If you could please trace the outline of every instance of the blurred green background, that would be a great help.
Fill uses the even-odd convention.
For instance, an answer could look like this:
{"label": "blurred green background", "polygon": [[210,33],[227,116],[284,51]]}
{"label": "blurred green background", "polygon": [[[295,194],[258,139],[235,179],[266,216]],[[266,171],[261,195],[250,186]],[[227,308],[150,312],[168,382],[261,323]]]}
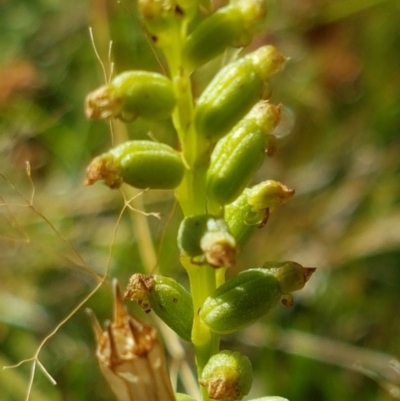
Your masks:
{"label": "blurred green background", "polygon": [[[400,367],[395,362],[400,356],[400,4],[397,0],[267,0],[268,14],[263,32],[255,39],[251,49],[265,42],[277,45],[290,59],[284,72],[272,79],[273,100],[284,104],[284,118],[276,133],[280,136],[279,154],[266,161],[256,180],[273,178],[297,190],[295,198],[277,211],[241,254],[237,269],[260,266],[265,260],[291,260],[319,268],[304,290],[295,295],[295,307],[280,306],[258,324],[238,334],[223,338],[223,347],[241,350],[252,359],[256,376],[251,396],[280,395],[294,401],[387,400],[400,399]],[[104,82],[103,72],[92,48],[88,27],[92,26],[98,51],[108,68],[109,37],[113,40],[112,55],[116,71],[135,68],[163,72],[163,63],[144,35],[133,2],[121,1],[0,0],[0,366],[11,365],[34,355],[42,339],[55,328],[96,285],[95,273],[102,274],[109,264],[109,277],[117,277],[124,286],[131,273],[145,269],[141,257],[152,254],[140,244],[141,229],[138,212],[125,213],[113,242],[118,215],[123,205],[122,195],[99,184],[89,188],[83,187],[84,170],[91,158],[110,146],[110,127],[104,122],[88,122],[83,115],[84,95]],[[100,374],[94,354],[95,347],[89,320],[82,307],[44,346],[38,358],[58,383],[54,387],[38,369],[33,385],[31,400],[52,401],[114,400]],[[162,219],[148,218],[156,249],[159,272],[184,278],[179,266],[175,238],[181,214],[173,209],[173,196],[155,192],[140,197],[148,212],[159,212]],[[0,400],[5,401],[24,400],[28,388],[31,362],[17,368],[0,371]],[[171,125],[136,122],[125,129],[119,125],[114,126],[115,138],[151,136],[172,143],[176,142]],[[110,287],[105,285],[84,305],[93,309],[101,321],[111,317]],[[225,60],[221,58],[200,69],[193,78],[197,94]],[[35,193],[32,208],[33,187],[25,169],[29,160]],[[109,262],[110,244],[114,244]]]}

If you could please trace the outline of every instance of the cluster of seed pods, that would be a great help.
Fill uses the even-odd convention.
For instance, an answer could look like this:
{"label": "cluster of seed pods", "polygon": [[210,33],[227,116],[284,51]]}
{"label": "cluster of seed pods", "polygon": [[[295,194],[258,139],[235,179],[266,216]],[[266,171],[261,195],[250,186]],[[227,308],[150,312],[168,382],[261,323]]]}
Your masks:
{"label": "cluster of seed pods", "polygon": [[[166,144],[150,140],[129,140],[94,158],[87,168],[86,182],[89,186],[99,180],[111,188],[118,188],[124,183],[137,188],[180,191],[197,177],[203,201],[195,212],[178,198],[184,212],[177,239],[182,259],[192,266],[223,270],[236,264],[236,255],[258,228],[264,226],[273,210],[293,196],[294,191],[277,181],[269,180],[250,186],[265,157],[274,153],[277,140],[272,133],[280,121],[282,107],[269,102],[270,93],[269,78],[284,67],[285,57],[273,45],[264,45],[226,64],[192,103],[186,105],[189,78],[194,71],[230,48],[242,48],[250,43],[265,15],[265,0],[231,0],[228,5],[206,15],[200,13],[208,1],[192,0],[138,0],[138,9],[145,27],[157,47],[164,52],[171,76],[149,71],[127,71],[118,75],[107,84],[91,92],[86,98],[85,111],[88,118],[95,119],[116,118],[133,125],[137,118],[158,121],[173,119],[181,148],[176,149]],[[173,278],[156,275],[133,274],[124,297],[135,301],[147,312],[153,311],[184,340],[196,344],[193,326],[218,335],[232,333],[250,325],[265,315],[282,299],[288,306],[292,301],[291,293],[304,287],[314,270],[291,261],[266,263],[261,267],[247,269],[219,285],[198,306],[187,290]],[[220,351],[211,357],[201,370],[200,383],[206,390],[209,398],[225,401],[239,400],[249,392],[251,384],[251,365],[247,358],[236,352]],[[186,400],[185,395],[178,395],[179,399]]]}

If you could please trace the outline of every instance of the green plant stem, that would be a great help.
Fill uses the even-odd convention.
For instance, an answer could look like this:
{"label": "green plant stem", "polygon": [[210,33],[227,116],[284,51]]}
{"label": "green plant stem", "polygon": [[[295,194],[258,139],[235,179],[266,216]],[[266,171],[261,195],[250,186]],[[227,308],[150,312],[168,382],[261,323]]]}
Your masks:
{"label": "green plant stem", "polygon": [[[182,257],[181,262],[188,274],[190,283],[190,289],[193,300],[194,311],[195,319],[192,331],[192,342],[195,349],[197,370],[199,377],[211,356],[217,353],[219,349],[220,336],[210,331],[198,318],[198,312],[205,300],[216,287],[217,283],[217,277],[216,270],[210,266],[205,264],[193,264],[189,257]],[[203,401],[209,400],[207,392],[202,387]]]}
{"label": "green plant stem", "polygon": [[193,99],[190,78],[181,68],[177,73],[178,74],[173,80],[177,97],[177,105],[173,117],[173,121],[176,128],[182,149],[182,155],[187,168],[185,174],[184,178],[180,186],[176,191],[176,196],[182,208],[184,214],[187,216],[205,213],[206,209],[205,187],[206,173],[209,162],[208,151],[207,153],[208,144],[201,140],[195,132],[192,124],[193,116]]}
{"label": "green plant stem", "polygon": [[[176,191],[176,195],[185,216],[188,216],[207,213],[207,205],[205,193],[206,174],[209,161],[208,155],[205,149],[207,148],[207,144],[201,142],[192,127],[191,123],[193,112],[193,107],[188,107],[185,101],[180,101],[178,96],[177,119],[180,124],[182,143],[182,153],[188,168],[187,169],[182,183]],[[182,263],[188,272],[191,292],[193,300],[195,316],[207,297],[216,287],[217,282],[215,269],[208,265],[196,265],[192,263],[187,259],[182,259]],[[198,375],[200,376],[205,365],[211,356],[218,352],[219,348],[219,336],[213,333],[207,328],[195,323],[192,330],[192,341],[195,349],[197,369]],[[185,91],[182,98],[187,100],[189,99],[193,105],[192,92]],[[206,390],[202,388],[203,401],[209,400]],[[190,87],[187,81],[187,86],[179,85],[186,88]],[[182,75],[180,79],[182,85]],[[178,106],[182,104],[182,109]]]}
{"label": "green plant stem", "polygon": [[[194,104],[190,75],[181,66],[181,54],[182,44],[186,35],[186,30],[184,26],[180,31],[180,37],[173,42],[175,47],[166,56],[174,86],[177,99],[177,106],[173,114],[173,121],[181,145],[182,155],[187,168],[182,182],[175,192],[176,197],[186,217],[207,213],[207,201],[205,188],[206,176],[210,155],[210,145],[207,140],[197,134],[193,126]],[[217,270],[206,264],[195,264],[187,257],[181,256],[181,262],[187,272],[189,277],[191,294],[193,299],[195,317],[192,332],[192,341],[195,351],[198,376],[200,377],[203,370],[210,357],[219,351],[220,336],[210,331],[197,317],[198,312],[205,300],[217,286],[224,282],[224,272],[217,273]],[[203,401],[208,401],[209,397],[206,390],[202,388]]]}
{"label": "green plant stem", "polygon": [[177,100],[177,106],[173,115],[173,121],[176,128],[182,149],[182,155],[187,168],[184,178],[180,187],[176,190],[176,195],[185,216],[206,213],[207,205],[205,194],[205,190],[206,174],[209,163],[209,143],[198,135],[195,131],[193,125],[194,104],[190,75],[181,68],[177,70],[177,74],[173,79]]}

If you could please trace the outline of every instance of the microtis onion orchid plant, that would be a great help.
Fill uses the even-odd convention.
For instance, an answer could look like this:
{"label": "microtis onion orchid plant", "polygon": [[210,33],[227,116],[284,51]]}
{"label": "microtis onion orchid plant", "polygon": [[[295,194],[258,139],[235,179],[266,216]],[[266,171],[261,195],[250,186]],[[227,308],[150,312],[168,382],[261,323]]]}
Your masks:
{"label": "microtis onion orchid plant", "polygon": [[[134,125],[137,118],[161,121],[172,119],[179,144],[177,148],[151,140],[129,140],[94,158],[87,168],[86,182],[89,186],[100,180],[113,189],[125,184],[137,188],[173,191],[184,215],[177,234],[177,245],[180,251],[180,261],[190,280],[188,289],[171,277],[133,273],[123,297],[115,283],[115,316],[104,332],[92,316],[98,345],[97,354],[103,373],[119,401],[146,401],[193,400],[187,394],[175,394],[169,381],[163,352],[155,330],[128,315],[123,305],[124,298],[135,301],[147,312],[154,313],[194,349],[198,380],[203,401],[213,400],[230,401],[240,400],[249,393],[252,381],[252,368],[249,358],[236,351],[220,349],[220,336],[236,332],[252,324],[264,316],[280,301],[289,306],[293,303],[292,292],[302,289],[314,271],[292,261],[265,262],[261,267],[240,267],[241,272],[227,280],[224,273],[236,263],[237,255],[254,233],[265,225],[270,214],[280,205],[293,196],[294,191],[278,181],[267,180],[254,184],[252,179],[266,157],[273,155],[278,142],[272,132],[279,123],[281,106],[269,102],[269,77],[283,68],[286,59],[274,46],[267,44],[249,52],[243,51],[217,73],[198,98],[194,98],[191,79],[194,71],[231,48],[244,48],[251,42],[263,20],[266,12],[264,0],[230,0],[226,6],[213,11],[207,0],[138,0],[138,10],[144,27],[156,46],[164,54],[169,74],[147,71],[126,71],[114,77],[110,82],[86,95],[85,113],[89,119],[106,119],[115,118]],[[260,400],[283,400],[279,397],[265,397]]]}

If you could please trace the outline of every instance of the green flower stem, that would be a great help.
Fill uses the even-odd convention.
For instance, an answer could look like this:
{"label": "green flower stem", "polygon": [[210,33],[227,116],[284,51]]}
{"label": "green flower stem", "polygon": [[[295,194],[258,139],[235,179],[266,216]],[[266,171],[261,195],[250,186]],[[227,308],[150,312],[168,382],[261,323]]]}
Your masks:
{"label": "green flower stem", "polygon": [[206,174],[209,162],[209,157],[207,151],[208,143],[198,136],[194,130],[192,123],[193,119],[193,96],[191,86],[190,77],[181,69],[176,77],[173,78],[177,100],[177,106],[173,114],[173,120],[181,145],[183,158],[187,168],[184,178],[180,186],[176,191],[176,195],[185,216],[186,216],[206,213],[205,183],[206,181]]}
{"label": "green flower stem", "polygon": [[[176,197],[186,217],[204,214],[207,212],[206,183],[206,175],[210,160],[210,142],[203,136],[198,135],[194,128],[194,102],[190,75],[182,66],[182,44],[186,36],[186,24],[182,24],[179,34],[175,31],[176,40],[171,42],[171,46],[164,50],[174,86],[177,104],[172,116],[174,125],[177,131],[186,170],[181,184],[175,191]],[[197,318],[198,312],[205,300],[216,288],[224,282],[225,269],[215,269],[206,264],[199,265],[193,263],[189,257],[181,256],[181,263],[188,273],[195,317],[192,332],[192,342],[195,350],[197,369],[199,377],[211,356],[219,352],[220,336],[212,332]],[[201,387],[203,401],[208,401],[209,399],[206,389]]]}
{"label": "green flower stem", "polygon": [[186,170],[183,180],[180,185],[175,191],[176,197],[180,204],[185,216],[191,216],[206,213],[205,182],[205,170],[196,168]]}
{"label": "green flower stem", "polygon": [[183,158],[187,168],[184,178],[180,186],[176,191],[176,196],[180,204],[185,216],[206,213],[205,185],[206,177],[206,172],[209,162],[209,156],[208,152],[209,144],[203,138],[199,138],[193,127],[193,107],[194,103],[190,76],[186,70],[182,67],[182,44],[186,36],[187,27],[187,23],[183,22],[179,28],[175,29],[173,39],[168,47],[163,49],[169,68],[174,87],[177,100],[177,104],[172,116],[174,125],[177,132],[181,147]]}
{"label": "green flower stem", "polygon": [[170,26],[165,46],[161,46],[161,50],[162,50],[165,56],[169,69],[171,77],[177,76],[181,63],[181,59],[183,38],[186,36],[186,33],[183,26],[176,21],[176,23]]}
{"label": "green flower stem", "polygon": [[177,75],[173,79],[174,88],[177,95],[177,106],[173,115],[173,121],[178,133],[181,144],[184,144],[187,136],[189,132],[193,115],[193,101],[191,85],[190,78],[183,70],[178,70]]}
{"label": "green flower stem", "polygon": [[[182,257],[181,262],[188,274],[190,282],[190,290],[193,301],[195,320],[192,331],[192,342],[195,349],[197,370],[200,378],[204,368],[211,356],[217,353],[219,350],[220,335],[212,332],[197,319],[198,312],[205,300],[213,291],[216,287],[217,283],[217,278],[219,269],[215,269],[207,265],[203,265],[193,264],[189,257]],[[203,399],[205,401],[209,399],[206,391],[202,387]]]}
{"label": "green flower stem", "polygon": [[[206,187],[206,174],[209,162],[208,142],[197,135],[193,127],[193,97],[191,86],[190,77],[180,70],[174,80],[177,97],[177,106],[173,116],[173,120],[181,143],[183,157],[187,167],[182,183],[175,192],[185,216],[199,215],[206,213],[207,207],[205,185]],[[182,257],[181,262],[188,272],[195,316],[205,300],[216,287],[216,270],[207,265],[194,265],[189,258]],[[211,356],[219,351],[219,342],[220,336],[213,333],[206,327],[200,326],[195,323],[192,330],[192,339],[195,350],[198,375],[200,378],[204,367]],[[206,389],[201,387],[203,401],[208,401],[209,399]]]}
{"label": "green flower stem", "polygon": [[225,274],[227,269],[226,267],[222,267],[217,269],[216,270],[216,287],[218,287],[222,285],[225,281]]}

